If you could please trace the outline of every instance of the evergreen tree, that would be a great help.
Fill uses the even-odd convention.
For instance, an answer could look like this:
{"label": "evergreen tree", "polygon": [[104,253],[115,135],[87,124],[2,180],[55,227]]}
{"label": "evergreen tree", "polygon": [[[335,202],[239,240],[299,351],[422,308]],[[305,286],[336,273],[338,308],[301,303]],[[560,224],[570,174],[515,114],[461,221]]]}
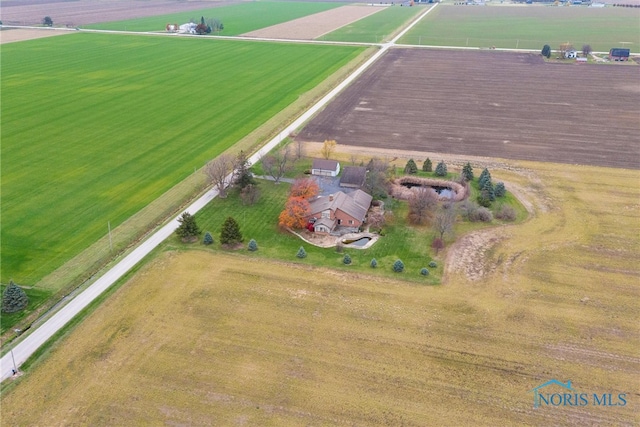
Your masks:
{"label": "evergreen tree", "polygon": [[184,212],[178,220],[180,224],[176,230],[176,234],[184,241],[191,241],[198,236],[201,232],[196,223],[195,217],[188,213],[189,212]]}
{"label": "evergreen tree", "polygon": [[298,251],[296,255],[297,257],[301,259],[306,258],[307,254],[304,248],[301,246]]}
{"label": "evergreen tree", "polygon": [[249,185],[257,185],[249,169],[250,164],[246,155],[244,151],[240,151],[240,152],[236,158],[234,166],[235,172],[234,181],[234,185],[238,186],[241,189],[243,189]]}
{"label": "evergreen tree", "polygon": [[398,273],[403,272],[404,268],[404,263],[400,260],[399,259],[395,261],[393,265],[393,270]]}
{"label": "evergreen tree", "polygon": [[551,55],[551,49],[549,45],[547,44],[545,44],[542,49],[541,53],[543,57],[549,58]]}
{"label": "evergreen tree", "polygon": [[14,313],[23,310],[28,304],[29,300],[26,294],[23,289],[10,280],[10,283],[4,291],[2,297],[2,312],[7,313]]}
{"label": "evergreen tree", "polygon": [[482,189],[485,183],[485,180],[487,180],[491,181],[491,175],[488,169],[486,167],[481,173],[479,178],[478,181],[478,185],[480,189]]}
{"label": "evergreen tree", "polygon": [[484,183],[480,190],[480,193],[478,197],[478,203],[482,206],[489,207],[495,199],[495,192],[492,183],[490,179],[485,178]]}
{"label": "evergreen tree", "polygon": [[248,246],[248,250],[253,252],[258,250],[258,246],[256,241],[253,239],[252,238],[249,242]]}
{"label": "evergreen tree", "polygon": [[469,162],[465,164],[462,170],[462,177],[463,177],[465,181],[469,182],[473,180],[474,176],[473,171],[473,169]]}
{"label": "evergreen tree", "polygon": [[352,260],[349,254],[345,254],[343,259],[343,263],[346,265],[350,265],[352,262]]}
{"label": "evergreen tree", "polygon": [[422,168],[423,171],[426,172],[432,172],[432,162],[428,157],[424,162]]}
{"label": "evergreen tree", "polygon": [[435,171],[435,175],[438,176],[442,177],[447,175],[447,167],[443,160],[437,164]]}
{"label": "evergreen tree", "polygon": [[417,174],[418,170],[417,166],[414,160],[413,159],[409,159],[404,169],[404,173],[407,174]]}
{"label": "evergreen tree", "polygon": [[234,218],[228,217],[223,224],[220,236],[220,242],[223,244],[236,244],[242,242],[243,238],[238,224]]}
{"label": "evergreen tree", "polygon": [[370,263],[371,268],[377,268],[378,264],[377,260],[374,258],[373,257]]}
{"label": "evergreen tree", "polygon": [[207,231],[204,236],[203,240],[203,244],[208,245],[210,245],[214,243],[214,240],[210,232]]}
{"label": "evergreen tree", "polygon": [[506,189],[503,182],[498,182],[495,186],[494,191],[495,197],[504,197],[506,193]]}

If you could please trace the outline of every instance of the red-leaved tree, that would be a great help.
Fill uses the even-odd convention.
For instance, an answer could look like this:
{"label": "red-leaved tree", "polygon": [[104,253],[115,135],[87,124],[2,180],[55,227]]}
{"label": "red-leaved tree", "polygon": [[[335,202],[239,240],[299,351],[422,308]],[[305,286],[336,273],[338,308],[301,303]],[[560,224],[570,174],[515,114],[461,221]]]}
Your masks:
{"label": "red-leaved tree", "polygon": [[306,219],[310,214],[309,202],[305,199],[301,197],[290,197],[287,201],[285,208],[281,213],[279,217],[279,222],[280,226],[289,228],[300,229],[305,227],[307,223]]}
{"label": "red-leaved tree", "polygon": [[315,197],[319,192],[319,186],[317,182],[312,178],[299,178],[294,181],[291,188],[290,193],[291,198],[295,197],[299,197],[305,199],[309,199]]}

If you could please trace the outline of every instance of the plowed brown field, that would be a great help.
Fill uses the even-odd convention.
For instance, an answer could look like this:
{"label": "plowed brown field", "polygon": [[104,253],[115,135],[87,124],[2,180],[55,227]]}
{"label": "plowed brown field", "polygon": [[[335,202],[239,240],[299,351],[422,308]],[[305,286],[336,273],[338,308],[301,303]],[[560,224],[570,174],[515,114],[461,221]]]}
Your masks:
{"label": "plowed brown field", "polygon": [[346,145],[446,153],[640,169],[640,74],[636,65],[609,64],[605,65],[545,63],[539,55],[490,51],[471,52],[397,48],[390,51],[304,128],[297,137],[304,141],[337,140],[339,144]]}

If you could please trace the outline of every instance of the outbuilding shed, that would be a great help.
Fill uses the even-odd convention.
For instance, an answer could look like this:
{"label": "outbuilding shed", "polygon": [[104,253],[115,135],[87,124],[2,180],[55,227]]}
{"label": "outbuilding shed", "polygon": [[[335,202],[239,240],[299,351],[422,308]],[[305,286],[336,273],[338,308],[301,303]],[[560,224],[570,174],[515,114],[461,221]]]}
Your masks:
{"label": "outbuilding shed", "polygon": [[318,159],[314,159],[312,165],[312,175],[319,176],[327,176],[336,177],[340,172],[340,163],[334,160]]}

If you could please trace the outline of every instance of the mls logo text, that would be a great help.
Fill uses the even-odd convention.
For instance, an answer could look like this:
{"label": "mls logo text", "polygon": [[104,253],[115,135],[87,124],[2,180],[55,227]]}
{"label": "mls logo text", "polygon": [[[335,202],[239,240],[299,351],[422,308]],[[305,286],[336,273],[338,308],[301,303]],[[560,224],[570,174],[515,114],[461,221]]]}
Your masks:
{"label": "mls logo text", "polygon": [[616,394],[610,393],[580,393],[573,389],[570,381],[564,383],[555,379],[552,379],[534,388],[529,391],[534,393],[534,408],[547,406],[556,407],[566,406],[575,407],[593,406],[606,407],[623,407],[627,405],[626,393],[620,393]]}

